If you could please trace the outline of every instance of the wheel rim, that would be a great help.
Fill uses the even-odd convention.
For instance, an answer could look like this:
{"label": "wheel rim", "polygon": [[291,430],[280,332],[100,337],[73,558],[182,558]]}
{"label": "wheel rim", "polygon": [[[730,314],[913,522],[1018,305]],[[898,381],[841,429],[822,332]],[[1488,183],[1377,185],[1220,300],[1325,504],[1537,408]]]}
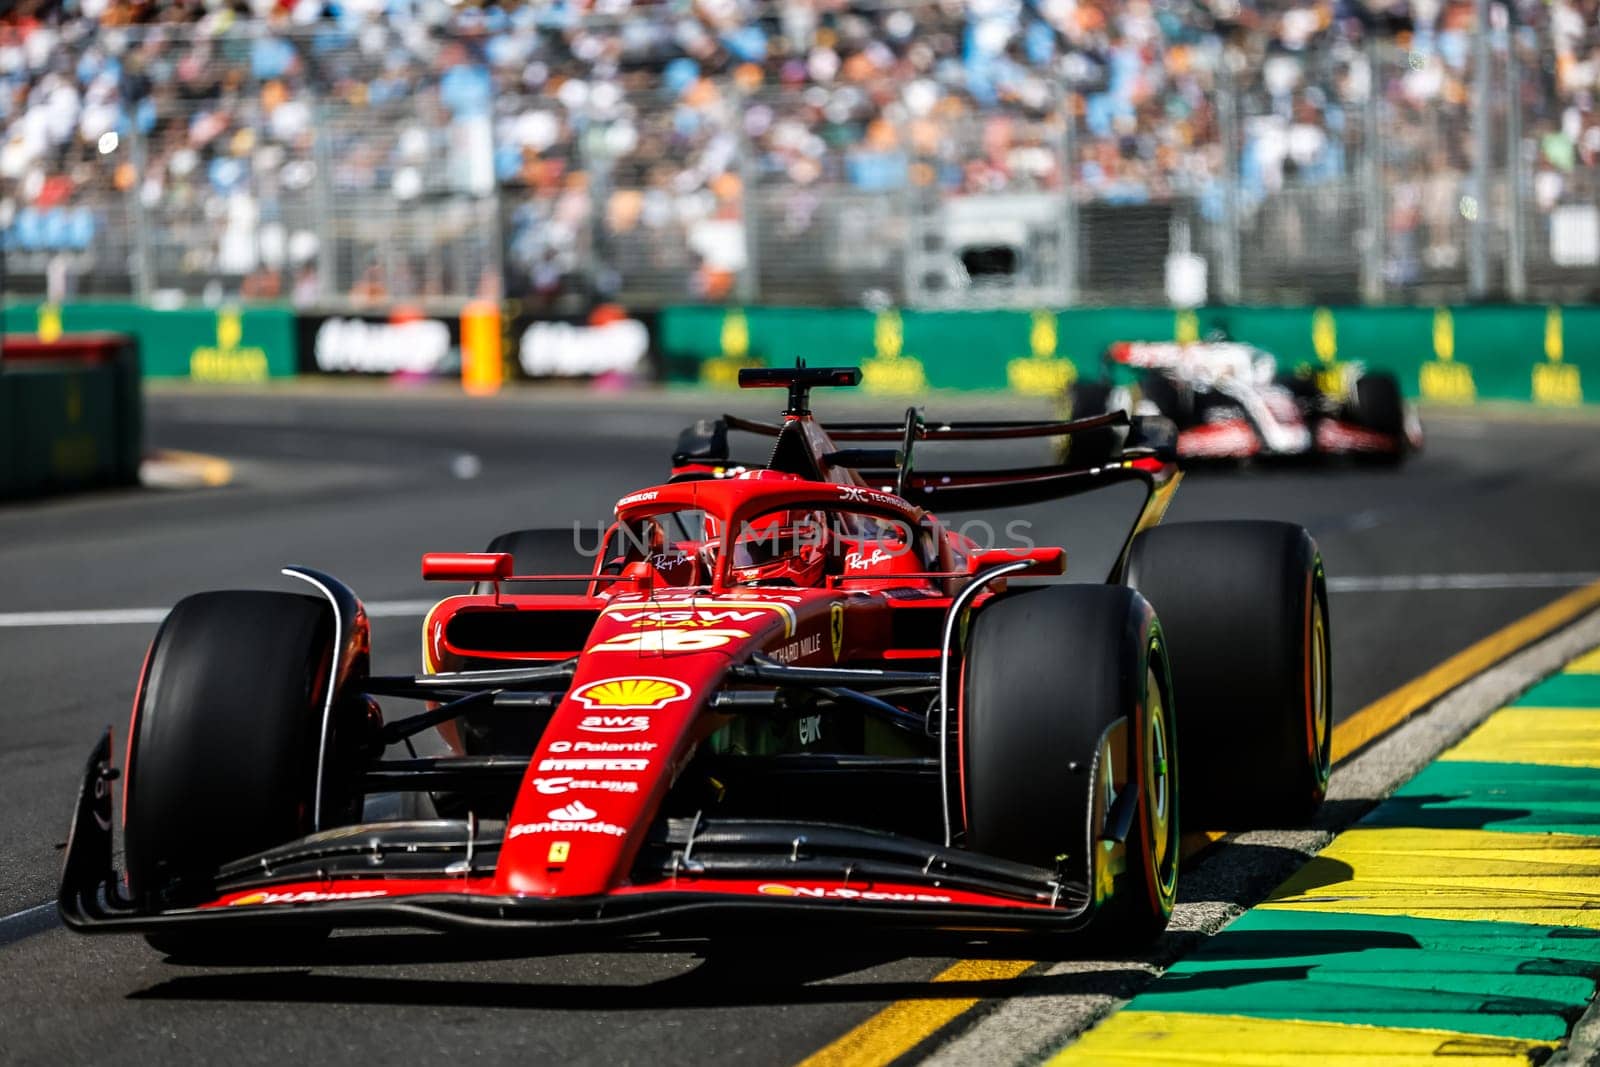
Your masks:
{"label": "wheel rim", "polygon": [[1328,647],[1324,611],[1321,598],[1313,598],[1309,696],[1315,758],[1319,775],[1325,776],[1328,763],[1331,716],[1328,704]]}
{"label": "wheel rim", "polygon": [[1154,668],[1147,671],[1146,707],[1147,727],[1146,750],[1146,804],[1149,815],[1154,868],[1165,892],[1175,877],[1173,820],[1175,799],[1172,783],[1167,717],[1162,691]]}

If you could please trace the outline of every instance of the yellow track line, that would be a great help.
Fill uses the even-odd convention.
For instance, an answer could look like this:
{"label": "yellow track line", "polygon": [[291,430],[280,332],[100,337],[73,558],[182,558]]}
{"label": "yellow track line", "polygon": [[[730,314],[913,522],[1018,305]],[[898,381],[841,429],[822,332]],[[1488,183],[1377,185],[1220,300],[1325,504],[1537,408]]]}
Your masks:
{"label": "yellow track line", "polygon": [[[1332,759],[1338,763],[1468,679],[1569,622],[1600,603],[1600,581],[1573,592],[1494,633],[1363,708],[1337,725],[1332,742]],[[929,997],[903,1000],[890,1005],[801,1062],[797,1067],[880,1067],[899,1058],[979,1003],[982,997],[941,998],[931,991]],[[933,978],[932,983],[1002,980],[1017,977],[1035,965],[1033,961],[964,960],[956,963]],[[1185,833],[1183,855],[1191,856],[1225,835],[1221,832]]]}
{"label": "yellow track line", "polygon": [[152,452],[146,460],[182,468],[191,473],[204,486],[214,488],[229,485],[234,477],[232,465],[225,459],[207,454],[171,449],[160,449]]}
{"label": "yellow track line", "polygon": [[[974,997],[941,998],[931,991],[928,997],[898,1001],[803,1061],[798,1067],[862,1067],[887,1063],[910,1051],[917,1044],[978,1004],[982,998]],[[932,983],[999,981],[1016,978],[1035,965],[1035,961],[1015,960],[962,960],[932,978]]]}
{"label": "yellow track line", "polygon": [[1409,716],[1482,671],[1600,604],[1600,581],[1574,591],[1476,643],[1350,716],[1337,726],[1332,742],[1332,757],[1338,763],[1394,727]]}

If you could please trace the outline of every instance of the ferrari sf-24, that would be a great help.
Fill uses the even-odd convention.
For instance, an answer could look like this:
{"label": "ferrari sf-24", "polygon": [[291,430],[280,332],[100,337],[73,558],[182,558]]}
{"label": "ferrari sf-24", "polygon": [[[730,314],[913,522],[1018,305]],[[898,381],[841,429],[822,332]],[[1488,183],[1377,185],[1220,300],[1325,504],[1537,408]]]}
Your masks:
{"label": "ferrari sf-24", "polygon": [[[856,385],[856,368],[743,370],[740,385],[789,390],[781,420],[705,419],[681,435],[668,481],[622,495],[598,551],[584,551],[570,528],[517,530],[495,538],[485,552],[425,554],[422,577],[459,584],[423,621],[421,672],[398,677],[371,673],[368,615],[355,591],[305,566],[283,570],[309,591],[207,591],[177,602],[152,641],[137,688],[120,770],[109,729],[93,749],[76,807],[58,901],[65,924],[81,933],[138,932],[164,953],[203,959],[304,943],[346,927],[416,927],[597,945],[621,939],[711,936],[741,924],[1049,937],[1063,933],[1133,947],[1165,929],[1179,882],[1180,830],[1303,820],[1321,803],[1329,776],[1331,687],[1327,598],[1319,551],[1304,528],[1274,521],[1159,524],[1180,481],[1170,422],[1115,411],[1067,422],[936,422],[911,408],[902,421],[822,424],[808,410],[813,387]],[[1108,575],[1063,583],[1065,548],[983,546],[934,516],[1051,502],[1120,483],[1142,488],[1142,505]],[[1056,438],[1116,429],[1117,452],[1092,466],[1057,463],[1015,469],[929,469],[915,461],[928,443]],[[729,456],[730,431],[771,439],[765,462]],[[119,793],[125,869],[114,869],[114,799]],[[417,756],[412,740],[434,730],[443,741]]]}

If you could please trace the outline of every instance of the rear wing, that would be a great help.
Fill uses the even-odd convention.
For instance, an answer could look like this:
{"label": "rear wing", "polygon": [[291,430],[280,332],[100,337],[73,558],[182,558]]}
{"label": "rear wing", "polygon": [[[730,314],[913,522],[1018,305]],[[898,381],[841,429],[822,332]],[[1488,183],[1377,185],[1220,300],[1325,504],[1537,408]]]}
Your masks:
{"label": "rear wing", "polygon": [[[1123,481],[1138,480],[1157,487],[1176,474],[1176,432],[1168,419],[1131,416],[1121,410],[1073,420],[927,421],[912,407],[903,422],[853,422],[818,425],[835,442],[896,443],[900,448],[845,448],[816,457],[825,466],[852,469],[866,484],[887,488],[920,506],[943,512],[997,508],[1061,499]],[[1116,435],[1101,442],[1102,462],[985,470],[923,470],[915,466],[914,455],[918,442],[1005,440],[1090,435]],[[729,459],[728,434],[731,430],[775,439],[785,430],[783,425],[726,414],[717,420],[704,420],[685,430],[673,455],[673,480],[719,477],[741,470],[763,468],[767,463]]]}
{"label": "rear wing", "polygon": [[[1075,420],[1057,421],[1008,420],[929,423],[913,409],[908,409],[907,422],[819,423],[819,427],[834,441],[903,441],[910,425],[915,440],[953,441],[960,440],[992,440],[1063,436],[1098,429],[1125,427],[1132,423],[1126,412],[1117,411]],[[728,429],[775,437],[782,431],[782,425],[725,414],[720,420]]]}

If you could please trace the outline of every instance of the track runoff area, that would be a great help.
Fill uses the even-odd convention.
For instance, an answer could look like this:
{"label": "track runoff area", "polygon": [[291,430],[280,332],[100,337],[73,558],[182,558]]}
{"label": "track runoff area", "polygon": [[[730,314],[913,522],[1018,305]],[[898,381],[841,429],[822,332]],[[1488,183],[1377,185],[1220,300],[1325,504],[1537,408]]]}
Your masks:
{"label": "track runoff area", "polygon": [[[1584,1014],[1600,980],[1600,586],[1596,581],[1507,626],[1355,713],[1334,727],[1335,770],[1320,825],[1308,830],[1190,834],[1184,841],[1191,864],[1169,938],[1127,982],[1132,997],[1018,996],[1028,979],[1086,972],[1104,966],[1093,961],[962,960],[932,980],[963,993],[897,1002],[802,1061],[802,1067],[853,1067],[912,1058],[937,1065],[1045,1061],[1053,1065],[1404,1064],[1468,1058],[1475,1064],[1541,1063],[1557,1050],[1582,1063],[1600,1047],[1600,1010]],[[1268,848],[1295,854],[1298,867],[1257,905],[1235,918],[1206,903],[1232,851]]]}
{"label": "track runoff area", "polygon": [[[1592,532],[1600,518],[1591,489],[1600,473],[1591,426],[1428,415],[1429,449],[1397,471],[1339,470],[1198,474],[1174,503],[1174,518],[1291,517],[1310,525],[1334,567],[1337,742],[1342,759],[1321,824],[1307,831],[1229,835],[1186,862],[1173,930],[1142,958],[1105,960],[930,959],[872,946],[805,943],[817,958],[796,969],[796,956],[648,952],[456,961],[452,946],[416,939],[351,939],[330,956],[263,972],[179,970],[132,939],[78,939],[59,929],[51,902],[60,838],[88,740],[125,713],[145,646],[166,605],[192,590],[269,582],[280,564],[302,561],[339,574],[367,597],[381,669],[401,673],[414,665],[416,618],[436,597],[414,574],[421,551],[475,547],[544,506],[577,516],[604,513],[621,491],[658,478],[665,449],[685,423],[725,406],[722,397],[569,398],[519,394],[484,403],[417,393],[342,391],[336,396],[153,392],[151,438],[164,447],[227,455],[237,477],[226,490],[93,496],[0,510],[0,668],[12,690],[1,776],[0,972],[12,977],[9,1011],[0,1011],[0,1062],[75,1062],[113,1044],[127,1060],[203,1059],[220,1043],[257,1059],[321,1061],[355,1048],[371,1059],[451,1055],[464,1041],[491,1063],[535,1053],[554,1062],[676,1062],[710,1058],[789,1065],[815,1051],[817,1062],[1039,1063],[1063,1051],[1180,958],[1190,956],[1422,766],[1543,676],[1600,642],[1600,633],[1580,634],[1600,595],[1584,589],[1483,640],[1494,629],[1595,578]],[[742,415],[769,415],[770,399],[733,396],[726,402]],[[582,440],[581,462],[543,462]],[[1089,544],[1069,522],[1061,538],[1070,545]],[[940,401],[941,415],[983,417]],[[881,415],[840,405],[839,419]],[[1524,971],[1548,965],[1528,954]]]}

